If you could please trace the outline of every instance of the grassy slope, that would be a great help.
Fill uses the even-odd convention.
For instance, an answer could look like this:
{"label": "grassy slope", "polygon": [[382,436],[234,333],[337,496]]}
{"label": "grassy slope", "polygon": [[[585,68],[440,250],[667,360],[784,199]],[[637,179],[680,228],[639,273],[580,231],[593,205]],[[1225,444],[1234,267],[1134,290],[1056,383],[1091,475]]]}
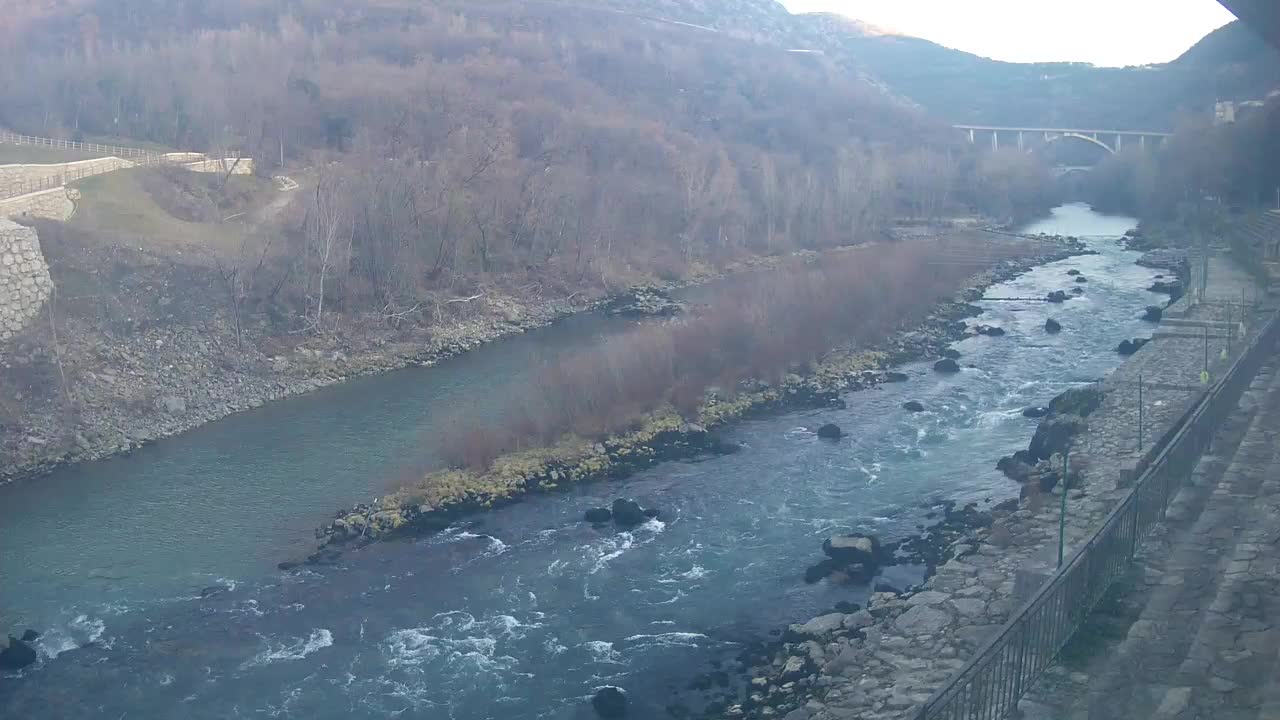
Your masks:
{"label": "grassy slope", "polygon": [[102,154],[77,150],[25,145],[0,144],[0,164],[52,164],[99,158]]}
{"label": "grassy slope", "polygon": [[[159,205],[143,185],[141,173],[152,172],[147,169],[130,169],[105,174],[85,179],[73,185],[82,192],[76,211],[69,224],[76,228],[128,240],[131,246],[152,252],[180,254],[189,261],[212,257],[232,257],[240,252],[243,242],[253,242],[255,226],[242,217],[222,222],[188,222],[175,217]],[[276,192],[269,181],[251,176],[233,176],[229,182],[252,190],[253,201],[246,207],[232,209],[227,215],[243,212],[252,214],[257,207],[270,203]]]}

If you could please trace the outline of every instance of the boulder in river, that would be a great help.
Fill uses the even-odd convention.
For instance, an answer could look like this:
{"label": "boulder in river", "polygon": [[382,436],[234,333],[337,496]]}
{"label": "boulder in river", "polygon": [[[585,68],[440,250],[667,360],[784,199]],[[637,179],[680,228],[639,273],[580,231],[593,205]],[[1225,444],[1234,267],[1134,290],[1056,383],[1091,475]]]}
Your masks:
{"label": "boulder in river", "polygon": [[1100,407],[1105,397],[1105,392],[1099,387],[1095,385],[1089,385],[1069,389],[1054,397],[1050,402],[1048,407],[1051,413],[1062,415],[1068,414],[1082,417],[1086,417]]}
{"label": "boulder in river", "polygon": [[1077,283],[1085,283],[1089,282],[1088,277],[1081,275],[1076,276],[1074,281]]}
{"label": "boulder in river", "polygon": [[35,641],[40,637],[40,633],[32,629],[27,629],[20,638],[24,643],[31,643]]}
{"label": "boulder in river", "polygon": [[1032,460],[1036,461],[1045,460],[1057,453],[1062,453],[1068,450],[1077,435],[1087,427],[1083,418],[1073,415],[1056,415],[1048,418],[1040,423],[1032,439],[1028,450]]}
{"label": "boulder in river", "polygon": [[977,325],[975,331],[980,335],[984,335],[994,337],[1003,336],[1006,332],[1004,329],[999,327],[986,325]]}
{"label": "boulder in river", "polygon": [[605,719],[624,718],[627,714],[627,696],[624,689],[614,686],[605,686],[598,689],[592,697],[592,706],[598,716]]}
{"label": "boulder in river", "polygon": [[1153,306],[1147,306],[1142,317],[1143,320],[1156,323],[1161,322],[1163,310],[1160,306],[1151,305]]}
{"label": "boulder in river", "polygon": [[11,635],[8,638],[8,647],[0,652],[0,670],[19,670],[37,662],[37,652],[22,640]]}
{"label": "boulder in river", "polygon": [[1184,293],[1184,289],[1180,280],[1155,280],[1149,288],[1151,292],[1163,293],[1169,295],[1175,300],[1181,297]]}
{"label": "boulder in river", "polygon": [[1012,456],[1004,456],[998,462],[996,468],[1002,472],[1008,477],[1016,482],[1023,483],[1027,481],[1034,471],[1032,466]]}
{"label": "boulder in river", "polygon": [[885,372],[884,381],[890,383],[905,382],[910,378],[904,373],[893,371]]}
{"label": "boulder in river", "polygon": [[1074,295],[1080,295],[1085,293],[1083,288],[1077,286],[1071,289],[1071,293]]}
{"label": "boulder in river", "polygon": [[1118,345],[1116,349],[1119,354],[1126,356],[1133,355],[1150,340],[1143,338],[1136,338],[1132,340],[1124,340]]}
{"label": "boulder in river", "polygon": [[843,431],[836,425],[832,423],[827,423],[818,428],[816,433],[819,438],[826,439],[837,440],[844,436]]}
{"label": "boulder in river", "polygon": [[642,524],[649,519],[644,510],[635,500],[619,498],[613,502],[611,510],[612,518],[616,524],[625,527],[630,527]]}
{"label": "boulder in river", "polygon": [[822,549],[827,556],[842,563],[860,563],[868,567],[878,567],[881,563],[882,550],[879,540],[875,536],[862,534],[855,534],[844,536],[832,536],[823,542]]}
{"label": "boulder in river", "polygon": [[612,518],[612,513],[609,508],[601,507],[588,509],[584,514],[584,521],[595,524],[609,522]]}
{"label": "boulder in river", "polygon": [[628,293],[618,296],[605,305],[606,314],[613,316],[635,317],[656,316],[669,316],[677,314],[684,310],[684,305],[670,298],[665,291],[653,288],[637,288]]}
{"label": "boulder in river", "polygon": [[1061,290],[1056,290],[1051,292],[1046,296],[1046,300],[1051,303],[1063,303],[1068,299],[1066,293]]}
{"label": "boulder in river", "polygon": [[1044,328],[1047,333],[1055,334],[1061,331],[1062,327],[1059,322],[1052,318],[1049,318],[1045,321]]}
{"label": "boulder in river", "polygon": [[902,407],[906,410],[913,413],[923,412],[925,408],[919,401],[911,400],[903,403]]}
{"label": "boulder in river", "polygon": [[1071,269],[1066,271],[1066,274],[1070,276],[1077,276],[1081,274],[1081,271],[1077,269]]}
{"label": "boulder in river", "polygon": [[1026,407],[1022,412],[1022,416],[1029,418],[1040,418],[1048,415],[1050,411],[1049,408],[1041,406]]}
{"label": "boulder in river", "polygon": [[960,360],[961,354],[959,351],[952,348],[946,348],[941,353],[941,357],[954,360]]}
{"label": "boulder in river", "polygon": [[840,562],[830,558],[826,558],[813,565],[806,568],[804,576],[804,581],[809,584],[815,583],[842,569],[844,565]]}
{"label": "boulder in river", "polygon": [[952,373],[959,372],[960,368],[957,362],[950,358],[944,358],[936,361],[933,367],[935,371],[947,373]]}

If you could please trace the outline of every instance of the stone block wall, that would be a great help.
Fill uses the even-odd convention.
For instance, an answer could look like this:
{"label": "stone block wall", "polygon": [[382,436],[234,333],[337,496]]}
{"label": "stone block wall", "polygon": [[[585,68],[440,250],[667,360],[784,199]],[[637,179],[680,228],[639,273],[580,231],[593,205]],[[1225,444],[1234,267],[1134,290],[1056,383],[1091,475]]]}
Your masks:
{"label": "stone block wall", "polygon": [[79,179],[134,166],[134,162],[116,157],[106,157],[97,159],[55,164],[18,164],[0,165],[0,198],[6,198],[27,193],[34,189],[47,189],[38,185],[53,183],[61,184]]}
{"label": "stone block wall", "polygon": [[64,187],[56,187],[51,189],[0,200],[0,218],[28,217],[64,221],[70,218],[75,209],[73,201],[78,195],[77,191]]}
{"label": "stone block wall", "polygon": [[34,229],[25,227],[0,217],[0,341],[8,340],[30,325],[36,318],[53,289],[52,281]]}

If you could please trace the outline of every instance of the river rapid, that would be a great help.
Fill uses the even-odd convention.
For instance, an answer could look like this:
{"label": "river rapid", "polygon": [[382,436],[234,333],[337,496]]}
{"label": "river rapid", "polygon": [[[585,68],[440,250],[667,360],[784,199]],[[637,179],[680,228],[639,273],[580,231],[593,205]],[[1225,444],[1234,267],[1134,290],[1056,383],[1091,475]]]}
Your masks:
{"label": "river rapid", "polygon": [[[503,386],[489,378],[525,373],[622,326],[597,316],[582,316],[433,366],[362,379],[223,420],[121,458],[78,466],[35,481],[0,488],[0,627],[35,627],[42,661],[18,675],[0,676],[0,718],[327,718],[572,719],[593,717],[586,699],[602,684],[627,688],[635,717],[665,718],[672,703],[699,710],[700,695],[683,693],[690,680],[789,622],[807,619],[843,601],[865,601],[866,589],[802,583],[803,567],[819,559],[821,540],[835,532],[871,531],[890,541],[912,533],[941,499],[988,506],[1017,495],[1018,487],[993,469],[997,458],[1025,446],[1036,423],[1020,413],[1073,385],[1101,378],[1121,362],[1115,344],[1153,331],[1138,319],[1144,307],[1167,299],[1146,291],[1154,275],[1115,239],[1136,222],[1068,204],[1025,231],[1079,235],[1097,252],[1040,267],[987,291],[988,297],[1037,297],[1076,286],[1065,271],[1075,268],[1088,278],[1085,294],[1064,304],[984,299],[981,323],[1001,326],[1008,334],[959,341],[963,372],[944,377],[922,362],[901,368],[911,379],[845,396],[848,407],[782,415],[740,423],[723,434],[744,448],[735,454],[658,465],[622,481],[591,484],[509,505],[425,539],[379,544],[345,555],[339,565],[283,574],[271,568],[312,545],[311,531],[334,508],[369,499],[402,469],[404,457],[430,455],[430,440],[458,402],[500,414]],[[661,518],[626,533],[581,523],[582,511],[622,495],[662,510]],[[810,429],[836,422],[849,436],[836,443],[818,440]],[[1062,322],[1060,335],[1043,333],[1047,316]],[[917,399],[926,410],[912,415],[900,406]]]}

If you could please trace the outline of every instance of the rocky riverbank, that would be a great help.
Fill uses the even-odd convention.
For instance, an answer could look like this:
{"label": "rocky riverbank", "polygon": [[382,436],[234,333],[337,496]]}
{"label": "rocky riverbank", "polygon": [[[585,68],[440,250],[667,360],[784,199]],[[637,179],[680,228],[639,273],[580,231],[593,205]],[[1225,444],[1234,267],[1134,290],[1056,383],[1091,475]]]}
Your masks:
{"label": "rocky riverbank", "polygon": [[487,471],[447,470],[429,474],[422,482],[371,503],[339,512],[332,522],[316,531],[323,548],[310,559],[321,562],[334,556],[338,547],[408,534],[433,531],[449,524],[459,516],[512,501],[529,492],[552,490],[564,484],[621,476],[659,461],[726,449],[715,439],[715,428],[755,413],[773,412],[838,402],[840,393],[900,379],[891,368],[903,362],[947,354],[949,345],[970,332],[963,319],[981,312],[968,302],[980,298],[985,287],[1008,280],[1035,266],[1085,251],[1082,244],[1071,238],[1052,238],[1040,254],[1015,261],[1004,261],[973,279],[972,284],[954,300],[940,304],[921,326],[899,334],[879,347],[850,349],[834,352],[808,375],[789,375],[775,387],[759,382],[731,397],[709,396],[694,419],[684,419],[673,409],[660,410],[641,420],[638,430],[598,441],[575,438],[551,447],[500,457]]}
{"label": "rocky riverbank", "polygon": [[[1027,449],[1001,461],[1002,469],[1022,484],[1021,500],[994,508],[987,523],[976,523],[956,539],[938,542],[945,547],[926,581],[904,593],[874,591],[866,609],[854,612],[849,608],[794,625],[745,671],[744,690],[711,715],[728,718],[785,718],[791,720],[906,719],[959,670],[1054,570],[1063,493],[1070,510],[1064,521],[1068,557],[1128,492],[1137,467],[1154,452],[1150,441],[1139,451],[1133,434],[1137,419],[1135,388],[1138,377],[1163,377],[1166,385],[1146,388],[1144,425],[1150,438],[1160,438],[1197,399],[1199,360],[1192,345],[1196,339],[1171,334],[1141,348],[1102,384],[1069,390],[1054,398]],[[1194,305],[1185,297],[1172,307],[1180,317],[1211,323],[1223,321],[1225,309]],[[1209,369],[1215,374],[1231,360],[1226,338],[1214,339],[1210,354],[1222,358]],[[1173,257],[1173,263],[1153,266],[1178,274],[1184,261]],[[1071,447],[1066,481],[1061,477],[1062,453]],[[1249,322],[1252,329],[1261,326],[1260,317]]]}
{"label": "rocky riverbank", "polygon": [[601,310],[627,316],[675,314],[682,307],[665,295],[673,289],[776,266],[786,257],[754,257],[717,269],[699,267],[688,279],[611,293],[600,289],[558,297],[525,288],[490,287],[475,296],[439,299],[428,322],[390,322],[380,314],[336,318],[332,333],[293,333],[280,330],[264,312],[243,318],[239,329],[225,302],[218,278],[206,268],[161,263],[123,247],[60,247],[51,241],[45,249],[61,296],[50,318],[0,348],[0,484],[39,476],[65,465],[108,458],[245,410],[361,376],[417,365],[428,366],[501,338],[539,328],[574,313]]}

